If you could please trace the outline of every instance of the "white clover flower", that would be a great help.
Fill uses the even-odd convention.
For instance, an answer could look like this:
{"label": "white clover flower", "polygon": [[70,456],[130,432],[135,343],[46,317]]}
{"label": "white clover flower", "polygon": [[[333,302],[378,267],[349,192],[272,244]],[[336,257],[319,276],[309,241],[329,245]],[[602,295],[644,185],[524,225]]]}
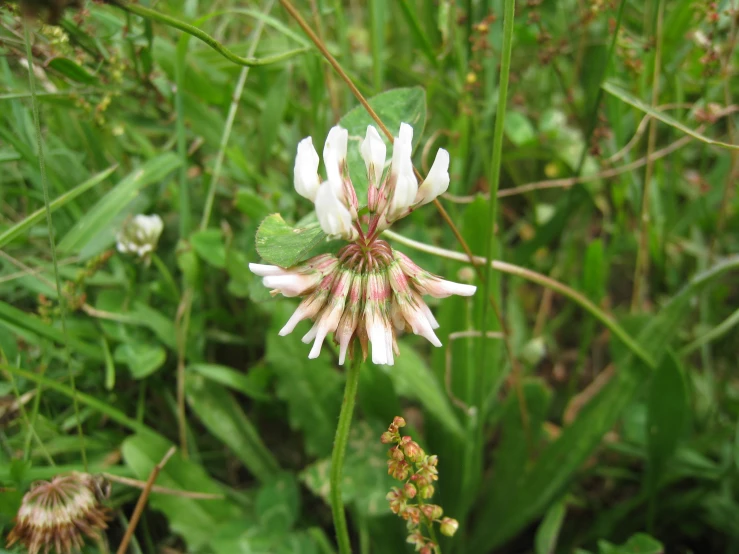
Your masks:
{"label": "white clover flower", "polygon": [[156,248],[158,241],[163,230],[163,222],[160,216],[156,214],[150,216],[139,214],[127,221],[117,235],[117,250],[122,253],[132,253],[143,259],[148,259]]}
{"label": "white clover flower", "polygon": [[359,149],[367,170],[369,219],[363,228],[357,216],[358,202],[346,163],[348,132],[337,125],[330,131],[322,153],[328,179],[321,183],[317,171],[319,161],[310,137],[300,142],[295,164],[295,186],[298,193],[314,202],[319,224],[327,235],[349,241],[336,255],[322,254],[290,268],[250,263],[250,270],[263,278],[263,283],[274,294],[304,298],[279,333],[282,337],[292,332],[301,320],[310,319],[315,323],[302,339],[305,343],[314,342],[308,358],[319,357],[325,338],[331,333],[339,347],[339,363],[344,364],[357,338],[365,358],[371,345],[372,363],[392,365],[398,352],[396,337],[398,331],[409,331],[424,337],[435,346],[442,346],[434,331],[440,326],[421,296],[426,295],[442,298],[452,295],[469,296],[475,293],[475,286],[450,282],[427,272],[378,237],[384,229],[416,208],[431,201],[446,190],[449,184],[449,154],[440,148],[429,175],[419,188],[411,161],[413,129],[403,122],[394,146],[390,169],[383,181],[386,147],[376,128],[370,125]]}

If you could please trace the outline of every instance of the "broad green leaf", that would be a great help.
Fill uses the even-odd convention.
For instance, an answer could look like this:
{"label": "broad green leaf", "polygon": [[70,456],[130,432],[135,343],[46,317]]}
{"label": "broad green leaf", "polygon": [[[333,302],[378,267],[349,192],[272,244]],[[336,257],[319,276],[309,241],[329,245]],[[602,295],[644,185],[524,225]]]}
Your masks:
{"label": "broad green leaf", "polygon": [[[398,134],[401,121],[410,124],[414,129],[413,140],[414,147],[418,145],[422,137],[426,119],[426,98],[425,91],[419,87],[399,88],[387,91],[372,97],[367,101],[394,137]],[[366,167],[359,151],[359,147],[366,134],[367,125],[378,126],[361,104],[351,110],[340,119],[339,124],[348,130],[349,138],[349,144],[347,158],[350,173],[356,192],[360,207],[366,205],[368,185],[367,187]],[[392,146],[379,128],[378,131],[388,146],[386,157],[391,158]]]}
{"label": "broad green leaf", "polygon": [[521,146],[533,142],[536,138],[536,132],[534,127],[530,120],[522,113],[515,111],[507,111],[504,123],[504,128],[506,136],[514,145]]}
{"label": "broad green leaf", "polygon": [[601,86],[605,91],[637,109],[666,124],[704,143],[729,149],[735,150],[739,150],[739,145],[732,144],[719,141],[710,138],[688,127],[671,116],[667,114],[655,109],[622,88],[610,82],[606,82]]}
{"label": "broad green leaf", "polygon": [[190,240],[193,248],[200,258],[212,266],[219,268],[224,268],[226,264],[226,251],[222,233],[219,229],[206,229],[204,230],[195,232],[191,235]]}
{"label": "broad green leaf", "polygon": [[279,468],[278,464],[260,437],[259,432],[230,393],[222,386],[207,380],[199,375],[191,375],[187,380],[187,402],[210,432],[226,444],[256,478],[263,481],[275,475]]}
{"label": "broad green leaf", "polygon": [[142,379],[149,376],[162,367],[166,359],[166,352],[164,348],[160,346],[143,342],[136,342],[132,340],[130,342],[118,345],[114,352],[113,357],[116,362],[127,365],[134,379]]}
{"label": "broad green leaf", "polygon": [[[495,495],[495,487],[478,511],[480,523],[473,533],[472,551],[488,551],[506,541],[547,509],[550,504],[559,497],[580,466],[599,444],[602,438],[616,423],[620,415],[649,376],[650,367],[622,346],[621,353],[615,359],[616,373],[609,383],[581,411],[577,419],[563,431],[559,438],[540,453],[535,464],[526,470],[520,479],[521,486],[513,496]],[[739,266],[739,257],[732,257],[697,275],[652,318],[636,340],[651,353],[651,359],[659,363],[689,310],[691,298],[720,275]]]}
{"label": "broad green leaf", "polygon": [[[365,421],[359,421],[352,426],[347,447],[343,476],[342,497],[345,503],[354,503],[358,511],[365,516],[381,516],[390,513],[386,497],[392,486],[397,486],[398,482],[392,479],[387,473],[387,456],[388,446],[380,442],[381,432],[374,431]],[[308,467],[300,474],[300,478],[312,492],[329,503],[331,458],[325,458]]]}
{"label": "broad green leaf", "polygon": [[[173,153],[165,153],[147,162],[127,176],[102,198],[89,210],[82,217],[60,242],[58,247],[61,252],[78,252],[94,240],[98,250],[102,250],[114,240],[115,230],[111,228],[117,217],[139,194],[143,188],[162,179],[182,163]],[[97,252],[88,252],[91,256]]]}
{"label": "broad green leaf", "polygon": [[559,536],[566,513],[566,506],[564,502],[560,502],[553,505],[547,512],[537,530],[535,538],[535,554],[554,554],[555,552]]}
{"label": "broad green leaf", "polygon": [[74,81],[85,84],[91,84],[99,82],[97,78],[71,59],[60,57],[56,57],[48,62],[48,67],[57,71],[63,75]]}
{"label": "broad green leaf", "polygon": [[[148,500],[151,507],[164,513],[172,531],[181,536],[187,543],[187,551],[196,552],[208,544],[220,525],[239,516],[239,509],[225,499],[200,500],[152,492]],[[203,467],[194,462],[184,459],[178,451],[170,459],[157,478],[156,485],[178,490],[218,494],[223,494],[222,489],[208,474]],[[171,444],[163,438],[149,435],[136,435],[124,440],[121,450],[125,462],[133,471],[137,479],[146,481],[155,465],[161,461]]]}
{"label": "broad green leaf", "polygon": [[646,431],[650,468],[648,472],[648,486],[655,494],[658,482],[667,462],[674,454],[680,438],[683,434],[687,423],[686,418],[690,408],[683,371],[674,354],[667,353],[653,375],[648,397]]}
{"label": "broad green leaf", "polygon": [[293,473],[282,473],[264,483],[260,488],[256,497],[256,511],[259,517],[259,523],[262,530],[274,535],[283,534],[289,531],[297,520],[300,510],[300,495],[297,480]]}
{"label": "broad green leaf", "polygon": [[280,127],[285,118],[285,111],[287,107],[290,96],[290,79],[291,69],[285,69],[281,73],[272,83],[269,91],[266,95],[265,105],[261,111],[259,141],[258,139],[257,144],[263,160],[269,160],[272,147],[277,138]]}
{"label": "broad green leaf", "polygon": [[[81,184],[58,197],[49,204],[49,209],[52,213],[88,190],[102,182],[116,170],[118,166],[113,166],[97,174]],[[0,235],[0,248],[14,239],[28,231],[32,226],[42,221],[45,217],[46,212],[44,208],[40,208],[19,222],[4,231]]]}
{"label": "broad green leaf", "polygon": [[665,550],[662,544],[647,534],[640,533],[631,537],[627,542],[620,546],[616,546],[611,544],[606,541],[599,541],[598,545],[599,549],[599,554],[664,554]]}
{"label": "broad green leaf", "polygon": [[278,336],[278,331],[290,316],[295,305],[282,300],[274,311],[272,325],[267,333],[266,350],[266,360],[276,377],[276,392],[278,397],[287,403],[289,421],[292,428],[300,430],[303,434],[307,453],[316,456],[326,456],[331,452],[341,403],[343,378],[330,360],[328,344],[324,344],[322,355],[312,361],[307,358],[310,347],[301,342],[302,328],[309,329],[306,323],[301,324],[294,332],[284,337]]}
{"label": "broad green leaf", "polygon": [[267,262],[282,267],[290,267],[306,259],[311,251],[325,239],[326,235],[317,223],[304,228],[292,228],[285,222],[280,214],[273,214],[264,219],[257,232],[256,239],[256,247],[258,254]]}
{"label": "broad green leaf", "polygon": [[188,371],[195,372],[210,380],[240,392],[247,396],[257,399],[266,400],[271,397],[264,391],[264,385],[250,378],[251,373],[243,373],[229,367],[217,364],[199,363],[188,366]]}
{"label": "broad green leaf", "polygon": [[433,414],[448,430],[461,438],[465,433],[451,405],[448,395],[426,363],[414,350],[402,340],[398,342],[400,353],[396,358],[394,366],[379,366],[391,379],[398,394],[419,401],[429,413]]}
{"label": "broad green leaf", "polygon": [[234,205],[237,209],[253,220],[260,221],[269,215],[270,209],[269,203],[260,195],[250,189],[244,188],[240,188],[236,194]]}

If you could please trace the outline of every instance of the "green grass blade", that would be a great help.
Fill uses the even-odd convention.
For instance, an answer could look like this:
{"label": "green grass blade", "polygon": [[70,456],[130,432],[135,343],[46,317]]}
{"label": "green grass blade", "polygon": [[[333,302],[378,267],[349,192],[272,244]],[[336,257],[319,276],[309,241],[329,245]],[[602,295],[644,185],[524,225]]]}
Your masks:
{"label": "green grass blade", "polygon": [[7,303],[0,301],[0,325],[4,324],[12,330],[20,329],[42,338],[48,339],[60,345],[67,345],[74,350],[97,361],[103,361],[103,355],[98,347],[89,344],[73,336],[68,336],[62,331],[56,328],[46,324],[38,318],[31,316]]}
{"label": "green grass blade", "polygon": [[173,153],[166,153],[148,161],[127,176],[102,198],[89,210],[81,218],[59,243],[59,249],[64,252],[74,252],[79,251],[94,239],[104,230],[109,228],[113,221],[131,201],[135,199],[143,188],[162,179],[180,165],[181,161]]}
{"label": "green grass blade", "polygon": [[[52,213],[85,192],[103,181],[117,169],[117,165],[102,171],[76,187],[58,197],[53,201],[49,203],[49,209]],[[46,211],[46,207],[37,210],[19,222],[4,231],[0,235],[0,248],[7,244],[30,229],[34,225],[40,222],[44,218]]]}
{"label": "green grass blade", "polygon": [[119,410],[111,406],[109,403],[73,389],[52,379],[12,366],[4,364],[0,364],[0,370],[6,371],[18,377],[27,379],[47,389],[53,390],[71,398],[77,397],[80,403],[87,406],[135,432],[141,433],[145,433],[149,435],[156,433],[144,424],[134,419],[129,417]]}
{"label": "green grass blade", "polygon": [[732,150],[739,150],[739,145],[732,144],[715,140],[708,137],[691,129],[666,113],[655,109],[644,102],[611,82],[607,82],[602,85],[603,90],[635,108],[668,125],[706,144],[720,147]]}

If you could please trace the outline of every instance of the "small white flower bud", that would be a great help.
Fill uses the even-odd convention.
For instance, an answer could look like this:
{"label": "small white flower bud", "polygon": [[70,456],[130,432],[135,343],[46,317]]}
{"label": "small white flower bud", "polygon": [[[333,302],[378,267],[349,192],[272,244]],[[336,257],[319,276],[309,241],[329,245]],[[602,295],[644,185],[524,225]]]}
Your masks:
{"label": "small white flower bud", "polygon": [[314,202],[320,184],[320,180],[318,174],[319,158],[312,141],[312,137],[307,137],[298,144],[294,170],[294,185],[297,192],[302,196]]}
{"label": "small white flower bud", "polygon": [[378,186],[382,177],[386,156],[386,146],[375,127],[368,124],[366,136],[360,147],[360,151],[367,169],[369,183],[369,187]]}
{"label": "small white flower bud", "polygon": [[432,201],[447,190],[450,182],[449,169],[449,153],[443,149],[439,149],[434,162],[426,178],[419,188],[415,200],[416,206],[422,206]]}
{"label": "small white flower bud", "polygon": [[344,164],[346,159],[348,140],[348,131],[340,126],[334,126],[329,132],[324,146],[323,155],[324,164],[326,169],[328,181],[340,181],[341,168]]}
{"label": "small white flower bud", "polygon": [[329,180],[321,184],[317,193],[315,201],[315,207],[317,216],[322,229],[328,235],[332,237],[339,237],[348,240],[353,240],[356,236],[356,231],[352,224],[352,217],[349,211],[340,200],[339,195],[342,186],[340,181],[333,181]]}
{"label": "small white flower bud", "polygon": [[401,123],[399,135],[394,141],[391,171],[391,179],[395,179],[395,186],[388,210],[387,219],[390,223],[403,216],[407,210],[414,204],[418,189],[418,184],[414,172],[411,158],[413,130],[411,126],[405,123]]}

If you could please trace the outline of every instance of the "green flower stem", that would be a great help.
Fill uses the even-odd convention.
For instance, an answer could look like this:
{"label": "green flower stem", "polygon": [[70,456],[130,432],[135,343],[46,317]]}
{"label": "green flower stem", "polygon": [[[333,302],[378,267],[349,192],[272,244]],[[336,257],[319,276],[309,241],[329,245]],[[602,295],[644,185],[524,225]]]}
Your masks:
{"label": "green flower stem", "polygon": [[361,359],[358,355],[350,365],[346,375],[346,382],[343,400],[338,422],[332,454],[330,480],[330,499],[337,541],[340,554],[351,554],[351,546],[342,496],[342,477],[345,454],[357,393],[361,363]]}
{"label": "green flower stem", "polygon": [[209,46],[231,62],[241,66],[264,66],[284,61],[307,51],[307,47],[292,50],[275,55],[261,58],[239,56],[224,46],[217,40],[200,29],[185,22],[135,3],[122,0],[114,0],[113,4],[129,12],[180,30],[197,38]]}

